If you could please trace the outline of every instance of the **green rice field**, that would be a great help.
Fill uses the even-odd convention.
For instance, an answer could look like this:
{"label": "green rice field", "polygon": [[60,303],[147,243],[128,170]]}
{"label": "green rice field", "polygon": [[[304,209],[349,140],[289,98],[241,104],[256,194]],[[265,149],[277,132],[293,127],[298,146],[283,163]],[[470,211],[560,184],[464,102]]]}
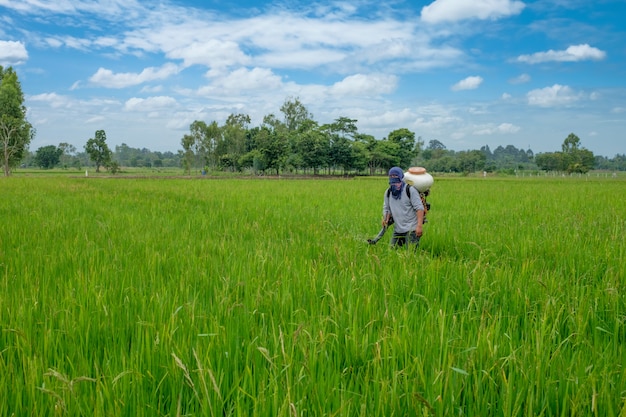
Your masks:
{"label": "green rice field", "polygon": [[391,232],[373,247],[365,242],[379,231],[386,178],[300,179],[117,178],[26,175],[0,179],[0,416],[626,416],[626,179],[605,177],[437,178],[428,199],[432,206],[418,252],[388,247]]}

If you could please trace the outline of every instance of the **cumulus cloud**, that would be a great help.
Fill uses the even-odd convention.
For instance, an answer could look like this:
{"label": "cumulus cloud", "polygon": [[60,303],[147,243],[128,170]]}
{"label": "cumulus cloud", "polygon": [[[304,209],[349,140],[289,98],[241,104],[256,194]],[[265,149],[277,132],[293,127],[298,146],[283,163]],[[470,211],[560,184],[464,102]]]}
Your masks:
{"label": "cumulus cloud", "polygon": [[144,83],[149,81],[165,79],[174,74],[179,73],[179,68],[174,64],[169,63],[159,68],[152,67],[146,68],[140,73],[115,73],[109,69],[101,68],[88,80],[95,85],[110,88],[123,88]]}
{"label": "cumulus cloud", "polygon": [[378,74],[357,74],[346,77],[329,88],[331,94],[346,96],[354,95],[361,96],[368,96],[391,93],[396,89],[397,83],[397,77],[392,75]]}
{"label": "cumulus cloud", "polygon": [[52,108],[56,108],[65,107],[70,105],[70,101],[68,97],[59,95],[55,93],[46,93],[42,94],[34,95],[28,97],[28,101],[39,102],[47,104]]}
{"label": "cumulus cloud", "polygon": [[521,128],[517,126],[510,123],[502,123],[498,125],[491,124],[479,127],[473,134],[480,135],[506,134],[517,133]]}
{"label": "cumulus cloud", "polygon": [[586,44],[569,46],[566,50],[554,51],[556,50],[551,50],[544,52],[539,52],[528,55],[520,55],[516,61],[532,64],[555,61],[556,62],[573,62],[589,60],[603,60],[606,56],[606,52]]}
{"label": "cumulus cloud", "polygon": [[470,76],[460,81],[451,87],[452,91],[470,90],[478,88],[483,81],[483,78],[479,76]]}
{"label": "cumulus cloud", "polygon": [[23,43],[15,41],[0,41],[0,65],[18,65],[24,63],[28,58],[28,53]]}
{"label": "cumulus cloud", "polygon": [[[250,62],[250,58],[240,50],[239,44],[233,41],[210,38],[203,40],[198,39],[193,33],[186,33],[186,36],[178,37],[172,32],[171,34],[173,39],[180,38],[180,42],[175,43],[162,37],[155,41],[164,43],[159,47],[167,51],[166,56],[171,59],[182,59],[185,66],[189,66],[197,64],[209,67],[225,67],[237,65],[245,65]],[[208,36],[217,36],[209,33]],[[180,28],[183,33],[185,28]],[[152,36],[148,34],[145,36]]]}
{"label": "cumulus cloud", "polygon": [[516,77],[509,80],[510,83],[513,84],[521,84],[529,82],[531,79],[530,75],[524,73]]}
{"label": "cumulus cloud", "polygon": [[282,79],[270,70],[265,68],[255,68],[251,69],[245,68],[240,68],[233,71],[222,74],[221,73],[211,74],[213,78],[212,83],[208,86],[203,87],[198,90],[198,94],[202,96],[207,95],[232,93],[243,91],[251,92],[252,91],[275,91],[282,87]]}
{"label": "cumulus cloud", "polygon": [[154,97],[150,97],[145,99],[141,98],[132,98],[126,101],[124,108],[129,111],[151,111],[164,109],[168,109],[176,106],[177,102],[174,98],[166,96],[156,96]]}
{"label": "cumulus cloud", "polygon": [[277,50],[262,54],[256,57],[256,61],[262,65],[288,69],[295,68],[299,68],[308,69],[328,65],[339,62],[346,58],[346,53],[328,48],[322,49],[301,49],[294,51],[281,51]]}
{"label": "cumulus cloud", "polygon": [[270,89],[279,87],[282,83],[280,76],[273,73],[270,69],[264,68],[254,68],[250,70],[246,68],[241,68],[232,72],[221,80],[222,85],[226,88],[232,90],[237,89],[242,90],[247,90]]}
{"label": "cumulus cloud", "polygon": [[580,100],[580,94],[577,94],[571,87],[555,84],[555,85],[541,89],[536,89],[527,93],[528,104],[541,107],[547,107],[566,106]]}
{"label": "cumulus cloud", "polygon": [[492,20],[518,14],[523,10],[525,6],[523,2],[519,1],[503,0],[478,1],[474,0],[436,0],[429,5],[422,8],[421,15],[423,21],[430,23],[451,22],[469,19]]}

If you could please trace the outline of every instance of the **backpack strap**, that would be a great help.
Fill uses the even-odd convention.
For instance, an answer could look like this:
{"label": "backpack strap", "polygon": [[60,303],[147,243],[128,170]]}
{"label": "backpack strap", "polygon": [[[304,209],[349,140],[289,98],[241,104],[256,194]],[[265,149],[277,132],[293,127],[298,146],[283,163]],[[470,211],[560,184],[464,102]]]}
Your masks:
{"label": "backpack strap", "polygon": [[[410,189],[411,185],[405,183],[405,187],[407,196],[410,199],[411,194]],[[390,196],[391,190],[389,187],[387,190],[387,194],[386,195],[388,199]]]}

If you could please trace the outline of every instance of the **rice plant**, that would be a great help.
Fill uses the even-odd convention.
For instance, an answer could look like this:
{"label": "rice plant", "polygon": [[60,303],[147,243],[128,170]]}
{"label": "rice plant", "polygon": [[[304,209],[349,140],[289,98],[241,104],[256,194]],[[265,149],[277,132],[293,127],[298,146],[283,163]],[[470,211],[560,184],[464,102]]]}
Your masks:
{"label": "rice plant", "polygon": [[324,180],[287,180],[43,177],[13,177],[2,181],[0,256],[0,415],[135,416],[395,416],[416,415],[517,416],[624,415],[626,411],[626,299],[624,281],[626,274],[626,197],[623,180],[554,178],[481,179],[436,178],[429,201],[433,204],[418,252],[390,249],[385,238],[373,247],[365,242],[379,230],[385,179]]}

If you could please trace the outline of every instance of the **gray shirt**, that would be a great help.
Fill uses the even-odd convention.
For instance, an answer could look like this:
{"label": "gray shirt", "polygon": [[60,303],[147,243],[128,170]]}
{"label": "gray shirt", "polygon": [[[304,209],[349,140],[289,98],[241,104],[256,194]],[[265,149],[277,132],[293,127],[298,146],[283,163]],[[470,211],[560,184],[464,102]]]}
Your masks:
{"label": "gray shirt", "polygon": [[[405,233],[416,229],[418,223],[417,214],[418,209],[424,211],[424,207],[417,189],[405,183],[399,199],[394,199],[390,192],[385,189],[383,209],[383,218],[387,213],[391,213],[395,223],[394,227],[394,231],[398,233]],[[410,198],[407,196],[406,187],[410,187]]]}

